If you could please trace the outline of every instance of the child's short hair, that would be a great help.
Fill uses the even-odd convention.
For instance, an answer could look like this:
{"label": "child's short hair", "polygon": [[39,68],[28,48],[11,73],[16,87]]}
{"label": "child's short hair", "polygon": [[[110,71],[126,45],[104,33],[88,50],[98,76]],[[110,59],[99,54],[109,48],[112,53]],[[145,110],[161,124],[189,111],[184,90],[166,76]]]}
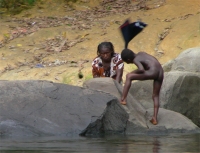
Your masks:
{"label": "child's short hair", "polygon": [[128,59],[133,60],[134,56],[134,52],[129,49],[123,49],[121,53],[121,57],[123,61],[127,61]]}
{"label": "child's short hair", "polygon": [[110,42],[103,42],[99,44],[97,48],[97,53],[98,57],[100,54],[100,50],[104,47],[109,49],[110,51],[111,49],[111,56],[115,55],[113,54],[115,53],[113,44]]}

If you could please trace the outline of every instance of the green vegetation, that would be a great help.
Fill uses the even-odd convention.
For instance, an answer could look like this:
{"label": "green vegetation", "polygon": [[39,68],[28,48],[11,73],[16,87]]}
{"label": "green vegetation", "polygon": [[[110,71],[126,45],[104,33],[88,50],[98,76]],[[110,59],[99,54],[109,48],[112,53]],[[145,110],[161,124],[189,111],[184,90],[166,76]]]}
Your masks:
{"label": "green vegetation", "polygon": [[93,78],[92,74],[89,74],[85,76],[85,81],[86,81]]}
{"label": "green vegetation", "polygon": [[[36,4],[36,5],[39,4],[43,4],[48,2],[44,0],[0,0],[0,8],[6,9],[6,12],[12,14],[18,14],[24,10],[29,9]],[[58,0],[57,1],[59,4],[60,2],[61,1],[68,3],[70,4],[67,5],[71,4],[71,3],[75,3],[79,0]]]}
{"label": "green vegetation", "polygon": [[36,1],[37,0],[0,0],[0,8],[5,8],[7,11],[8,12],[12,14],[17,14],[26,9],[32,8],[30,7],[33,6]]}
{"label": "green vegetation", "polygon": [[61,82],[65,84],[72,85],[77,84],[79,82],[81,84],[86,81],[93,78],[92,74],[89,72],[84,72],[84,75],[81,71],[81,78],[80,75],[80,71],[79,73],[73,72],[71,73],[67,73],[63,74],[62,79],[62,81]]}
{"label": "green vegetation", "polygon": [[6,8],[7,10],[14,9],[21,7],[24,7],[25,8],[32,5],[37,1],[35,0],[0,0],[0,7],[2,8]]}
{"label": "green vegetation", "polygon": [[73,2],[74,3],[78,1],[76,0],[64,0],[67,2]]}
{"label": "green vegetation", "polygon": [[63,76],[62,83],[67,84],[72,84],[72,80],[68,77],[70,76]]}

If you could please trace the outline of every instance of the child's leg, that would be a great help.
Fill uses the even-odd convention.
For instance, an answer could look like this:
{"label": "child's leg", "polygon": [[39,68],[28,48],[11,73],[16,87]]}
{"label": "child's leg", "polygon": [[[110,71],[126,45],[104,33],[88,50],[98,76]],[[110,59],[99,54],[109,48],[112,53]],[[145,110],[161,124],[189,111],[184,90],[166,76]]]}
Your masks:
{"label": "child's leg", "polygon": [[153,93],[152,97],[154,102],[154,114],[151,120],[149,120],[153,123],[152,124],[156,125],[158,123],[157,118],[157,116],[159,108],[159,95],[162,83],[162,81],[154,80],[153,87]]}
{"label": "child's leg", "polygon": [[138,73],[140,74],[132,72],[127,74],[126,77],[126,79],[122,94],[121,103],[121,104],[126,105],[126,101],[125,100],[128,94],[131,84],[132,81],[135,80],[143,80],[154,79],[155,77],[154,75],[150,74],[146,71],[143,73]]}

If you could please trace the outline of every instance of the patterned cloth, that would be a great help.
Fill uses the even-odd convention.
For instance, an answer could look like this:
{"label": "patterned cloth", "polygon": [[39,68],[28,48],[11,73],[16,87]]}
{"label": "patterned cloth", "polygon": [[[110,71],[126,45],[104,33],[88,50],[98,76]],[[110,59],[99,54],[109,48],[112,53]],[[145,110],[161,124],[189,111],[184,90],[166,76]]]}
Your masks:
{"label": "patterned cloth", "polygon": [[114,53],[113,57],[111,59],[110,69],[109,71],[105,71],[103,67],[101,56],[100,58],[99,56],[94,59],[92,63],[92,71],[93,77],[110,77],[114,79],[116,79],[116,74],[118,69],[123,69],[124,67],[123,60],[122,62],[121,55],[117,53]]}

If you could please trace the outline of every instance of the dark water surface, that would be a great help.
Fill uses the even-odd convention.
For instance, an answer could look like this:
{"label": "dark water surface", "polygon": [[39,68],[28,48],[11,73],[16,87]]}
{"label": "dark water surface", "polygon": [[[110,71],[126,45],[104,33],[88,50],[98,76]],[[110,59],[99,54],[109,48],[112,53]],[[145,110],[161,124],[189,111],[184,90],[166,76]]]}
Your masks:
{"label": "dark water surface", "polygon": [[33,153],[31,152],[38,153],[78,153],[200,153],[200,134],[170,134],[172,135],[164,136],[115,136],[93,137],[46,137],[28,138],[24,139],[20,138],[0,138],[0,153]]}

